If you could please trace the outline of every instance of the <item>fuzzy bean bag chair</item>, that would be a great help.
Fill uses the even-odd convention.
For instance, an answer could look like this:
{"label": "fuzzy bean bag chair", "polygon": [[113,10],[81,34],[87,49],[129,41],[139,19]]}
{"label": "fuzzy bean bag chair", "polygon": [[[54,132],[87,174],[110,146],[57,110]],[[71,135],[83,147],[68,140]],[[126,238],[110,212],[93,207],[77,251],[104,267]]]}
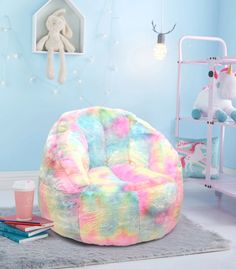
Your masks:
{"label": "fuzzy bean bag chair", "polygon": [[177,154],[166,138],[147,123],[128,112],[121,110],[98,107],[91,108],[65,113],[55,124],[51,130],[46,144],[42,166],[40,171],[39,192],[39,202],[42,216],[55,221],[54,231],[63,236],[79,241],[91,244],[124,246],[161,238],[174,228],[179,218],[183,194],[181,165]]}

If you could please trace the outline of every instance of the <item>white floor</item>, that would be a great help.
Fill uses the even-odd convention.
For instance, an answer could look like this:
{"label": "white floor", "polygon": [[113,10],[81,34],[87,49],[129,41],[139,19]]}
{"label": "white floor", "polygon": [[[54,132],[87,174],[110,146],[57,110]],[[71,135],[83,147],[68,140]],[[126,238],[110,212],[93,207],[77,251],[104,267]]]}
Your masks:
{"label": "white floor", "polygon": [[[191,219],[208,229],[216,232],[225,238],[231,240],[231,250],[222,252],[211,253],[177,257],[157,259],[123,263],[86,267],[92,269],[116,269],[120,268],[139,269],[171,269],[175,268],[188,269],[232,269],[236,269],[236,198],[235,200],[229,197],[223,196],[223,198],[220,206],[217,205],[217,199],[212,190],[207,189],[195,182],[187,182],[185,185],[185,197],[183,209],[183,213]],[[8,199],[8,206],[10,200],[13,204],[13,196],[11,192],[0,192],[0,207],[7,206],[6,202]]]}

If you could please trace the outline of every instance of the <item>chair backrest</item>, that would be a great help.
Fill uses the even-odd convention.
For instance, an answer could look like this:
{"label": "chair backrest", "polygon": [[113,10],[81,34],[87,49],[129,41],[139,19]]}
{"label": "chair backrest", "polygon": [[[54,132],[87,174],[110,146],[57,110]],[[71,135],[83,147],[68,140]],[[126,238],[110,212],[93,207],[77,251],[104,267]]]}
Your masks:
{"label": "chair backrest", "polygon": [[165,166],[160,161],[163,154],[163,148],[159,150],[159,145],[163,144],[155,142],[162,138],[157,131],[147,123],[138,118],[133,114],[122,110],[99,107],[93,107],[80,110],[68,112],[62,115],[52,128],[49,134],[45,148],[42,163],[40,170],[40,181],[46,185],[52,186],[57,189],[71,193],[78,193],[80,189],[90,184],[90,179],[88,173],[89,169],[96,167],[105,166],[112,167],[118,164],[132,164],[160,171],[165,170]]}
{"label": "chair backrest", "polygon": [[136,162],[141,163],[146,166],[148,166],[148,157],[150,149],[150,137],[157,131],[145,122],[139,119],[132,113],[119,109],[113,109],[102,107],[92,107],[76,111],[69,112],[63,115],[63,120],[69,119],[73,119],[73,124],[76,124],[83,132],[88,144],[89,168],[92,168],[100,166],[111,166],[122,163]]}
{"label": "chair backrest", "polygon": [[111,166],[120,163],[127,163],[129,160],[129,141],[130,123],[130,119],[134,117],[129,113],[121,110],[105,108],[101,107],[97,107],[93,108],[89,108],[82,111],[77,120],[77,122],[80,127],[84,132],[88,145],[88,151],[90,163],[90,168],[101,166]]}

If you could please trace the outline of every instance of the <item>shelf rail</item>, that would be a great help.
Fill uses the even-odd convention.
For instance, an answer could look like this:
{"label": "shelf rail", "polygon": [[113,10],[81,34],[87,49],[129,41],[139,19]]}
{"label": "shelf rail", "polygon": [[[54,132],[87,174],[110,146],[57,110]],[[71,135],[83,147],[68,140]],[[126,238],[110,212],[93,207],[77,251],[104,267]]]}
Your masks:
{"label": "shelf rail", "polygon": [[223,56],[227,56],[227,47],[226,43],[223,39],[218,37],[204,36],[199,36],[185,35],[187,36],[183,36],[179,41],[179,61],[182,62],[183,60],[183,44],[185,40],[191,40],[206,41],[210,41],[219,43],[222,47],[223,51]]}
{"label": "shelf rail", "polygon": [[[205,41],[215,42],[220,44],[222,49],[222,56],[226,57],[228,52],[226,43],[223,39],[218,37],[204,36],[194,36],[188,35],[183,37],[179,40],[178,55],[179,53],[178,66],[177,93],[176,98],[176,128],[175,133],[176,137],[179,137],[180,119],[180,101],[182,78],[182,64],[208,64],[210,71],[213,71],[215,66],[221,62],[226,63],[227,59],[219,60],[215,57],[209,59],[203,60],[183,60],[183,45],[184,41],[188,40]],[[214,123],[212,112],[213,100],[213,91],[211,90],[209,92],[208,108],[209,107],[208,117],[207,124],[208,125],[207,132],[207,158],[206,177],[205,175],[206,181],[206,186],[211,186],[211,170],[212,148],[212,131]],[[224,148],[225,125],[221,125],[220,128],[220,173],[223,169],[224,155],[223,157]],[[213,88],[213,83],[214,77],[210,77],[209,90]],[[236,58],[232,59],[231,58],[231,62],[235,62]],[[230,61],[230,59],[227,60]]]}

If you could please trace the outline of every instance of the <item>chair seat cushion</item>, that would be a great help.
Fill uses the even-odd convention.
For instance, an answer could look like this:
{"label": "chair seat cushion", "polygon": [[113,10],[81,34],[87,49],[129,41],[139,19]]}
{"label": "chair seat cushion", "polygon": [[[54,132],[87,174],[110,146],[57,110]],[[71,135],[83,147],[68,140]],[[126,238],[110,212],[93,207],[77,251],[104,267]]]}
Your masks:
{"label": "chair seat cushion", "polygon": [[149,169],[141,166],[137,166],[126,164],[120,164],[112,167],[112,171],[118,178],[127,183],[126,187],[124,188],[127,190],[132,190],[136,191],[137,190],[156,186],[161,184],[170,183],[175,183],[173,178],[169,177],[168,175],[160,174]]}
{"label": "chair seat cushion", "polygon": [[99,185],[116,184],[121,184],[122,182],[122,180],[117,176],[113,173],[112,169],[106,166],[100,166],[102,167],[97,167],[90,169],[88,173],[91,184],[95,185]]}
{"label": "chair seat cushion", "polygon": [[[125,164],[123,165],[115,166],[111,168],[107,167],[99,167],[90,169],[89,176],[92,180],[92,184],[83,190],[80,196],[79,216],[80,231],[80,235],[83,242],[100,244],[101,245],[108,245],[112,244],[121,245],[128,245],[136,243],[141,239],[145,241],[154,239],[158,236],[164,236],[164,230],[160,227],[155,227],[155,215],[158,219],[159,214],[168,212],[169,207],[176,201],[177,188],[174,180],[165,176],[140,167],[135,167]],[[153,228],[148,231],[150,224]]]}

